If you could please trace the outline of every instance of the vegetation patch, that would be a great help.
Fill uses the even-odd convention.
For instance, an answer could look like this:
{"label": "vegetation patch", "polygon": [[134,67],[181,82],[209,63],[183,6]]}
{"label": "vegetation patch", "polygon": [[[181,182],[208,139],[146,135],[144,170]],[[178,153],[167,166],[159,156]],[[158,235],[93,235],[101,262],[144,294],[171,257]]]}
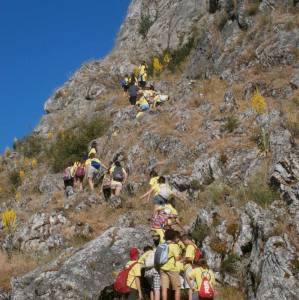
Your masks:
{"label": "vegetation patch", "polygon": [[140,35],[141,34],[144,40],[146,38],[149,30],[154,23],[153,19],[152,21],[150,15],[146,14],[142,14],[139,23],[139,27],[138,31]]}
{"label": "vegetation patch", "polygon": [[205,238],[205,237],[209,235],[210,231],[208,225],[204,224],[199,224],[201,225],[196,226],[192,233],[191,234],[192,238],[199,242],[202,242]]}
{"label": "vegetation patch", "polygon": [[226,123],[222,126],[222,130],[225,131],[226,131],[230,133],[234,132],[238,127],[239,125],[239,120],[234,116],[229,116],[226,121]]}
{"label": "vegetation patch", "polygon": [[237,264],[240,259],[237,255],[233,254],[229,254],[222,262],[221,264],[220,271],[223,273],[235,273],[237,270]]}
{"label": "vegetation patch", "polygon": [[227,250],[227,245],[226,241],[221,241],[219,238],[215,237],[210,242],[210,248],[215,252],[224,255],[226,254],[228,249]]}
{"label": "vegetation patch", "polygon": [[13,147],[16,151],[21,153],[22,154],[26,157],[31,158],[37,157],[40,155],[44,148],[45,143],[45,139],[37,134],[33,133],[33,134],[27,136],[20,140],[18,140],[14,143]]}
{"label": "vegetation patch", "polygon": [[59,133],[54,143],[50,147],[47,153],[49,159],[50,165],[55,173],[63,170],[66,167],[73,164],[76,161],[81,159],[86,153],[86,148],[89,142],[94,139],[100,137],[105,134],[109,124],[109,122],[101,117],[97,117],[87,123],[83,121],[80,122],[74,127]]}

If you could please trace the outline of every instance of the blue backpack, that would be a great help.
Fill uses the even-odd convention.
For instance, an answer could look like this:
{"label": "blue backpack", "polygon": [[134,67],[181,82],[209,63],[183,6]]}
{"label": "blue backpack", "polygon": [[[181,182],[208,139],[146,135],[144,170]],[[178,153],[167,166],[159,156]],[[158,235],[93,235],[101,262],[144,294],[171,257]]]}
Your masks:
{"label": "blue backpack", "polygon": [[168,257],[169,253],[169,245],[166,243],[165,243],[158,245],[158,247],[156,249],[154,259],[154,264],[155,268],[159,269],[162,265],[166,264],[170,258]]}
{"label": "blue backpack", "polygon": [[96,169],[99,170],[101,168],[101,164],[98,162],[94,160],[91,161],[91,166]]}

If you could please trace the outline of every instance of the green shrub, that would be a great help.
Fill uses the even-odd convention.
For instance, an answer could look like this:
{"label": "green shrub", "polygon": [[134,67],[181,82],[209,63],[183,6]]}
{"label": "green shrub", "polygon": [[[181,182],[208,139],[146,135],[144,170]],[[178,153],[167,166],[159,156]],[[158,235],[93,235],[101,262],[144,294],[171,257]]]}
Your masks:
{"label": "green shrub", "polygon": [[236,117],[232,116],[229,116],[226,121],[226,122],[222,127],[223,130],[228,132],[231,133],[236,129],[237,129],[239,125],[239,121]]}
{"label": "green shrub", "polygon": [[10,183],[12,186],[15,191],[22,183],[22,180],[20,176],[20,171],[18,170],[14,170],[9,173],[9,179]]}
{"label": "green shrub", "polygon": [[203,224],[196,226],[194,230],[192,231],[191,235],[193,239],[199,242],[202,242],[205,238],[205,237],[209,235],[210,230],[208,226],[209,225]]}
{"label": "green shrub", "polygon": [[152,21],[150,16],[142,14],[141,17],[139,24],[139,28],[138,33],[142,35],[143,39],[145,39],[149,30],[153,24],[155,22],[153,21]]}
{"label": "green shrub", "polygon": [[198,180],[194,179],[193,179],[190,184],[191,189],[196,190],[201,190],[202,188],[202,186]]}
{"label": "green shrub", "polygon": [[210,202],[210,201],[214,204],[220,204],[225,195],[230,193],[230,187],[220,182],[213,182],[213,183],[206,187],[206,189],[200,194],[200,198],[201,198],[206,202]]}
{"label": "green shrub", "polygon": [[193,38],[192,36],[191,38],[189,38],[188,42],[183,45],[182,47],[172,51],[168,50],[167,50],[171,57],[171,59],[168,65],[168,69],[172,72],[175,72],[180,66],[183,61],[187,58],[192,50],[195,46],[196,45],[194,36]]}
{"label": "green shrub", "polygon": [[244,202],[253,201],[262,206],[262,207],[266,207],[272,203],[275,200],[279,199],[280,195],[277,189],[268,185],[267,180],[267,167],[258,171],[252,175],[248,182],[246,187],[240,187],[237,192],[237,197]]}
{"label": "green shrub", "polygon": [[237,263],[240,259],[237,255],[233,254],[230,254],[222,261],[220,269],[221,273],[235,273],[237,270]]}
{"label": "green shrub", "polygon": [[17,151],[21,153],[26,157],[31,158],[38,157],[40,154],[44,149],[45,141],[45,139],[38,135],[39,134],[32,134],[27,136],[20,140],[18,140],[14,143],[13,148]]}
{"label": "green shrub", "polygon": [[57,138],[53,144],[52,144],[47,152],[50,164],[54,172],[58,172],[71,165],[76,161],[81,159],[84,154],[86,154],[86,150],[89,142],[94,139],[102,136],[106,131],[108,127],[109,122],[106,120],[98,117],[85,124],[84,120],[78,123],[75,127],[58,134]]}

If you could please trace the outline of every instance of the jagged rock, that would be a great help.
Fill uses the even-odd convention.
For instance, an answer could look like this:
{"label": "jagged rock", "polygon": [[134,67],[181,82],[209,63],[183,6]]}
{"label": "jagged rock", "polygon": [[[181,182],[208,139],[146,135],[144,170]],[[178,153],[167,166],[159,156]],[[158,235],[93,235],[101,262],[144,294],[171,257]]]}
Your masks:
{"label": "jagged rock", "polygon": [[13,244],[15,248],[28,252],[41,252],[47,254],[51,249],[56,248],[62,248],[65,244],[63,237],[59,233],[62,225],[69,224],[66,218],[61,214],[55,215],[50,215],[43,213],[38,213],[33,215],[27,224],[19,229],[14,236]]}
{"label": "jagged rock", "polygon": [[59,259],[42,268],[37,269],[21,277],[13,278],[12,283],[12,300],[48,299],[67,300],[65,299],[80,300],[85,298],[90,299],[97,299],[106,286],[110,286],[113,282],[113,272],[119,269],[125,264],[128,259],[128,251],[129,247],[137,246],[141,248],[147,244],[151,243],[151,238],[147,229],[143,227],[132,228],[124,227],[112,227],[96,239],[86,244],[83,248],[73,251],[63,259]]}
{"label": "jagged rock", "polygon": [[237,106],[233,92],[230,90],[229,90],[225,93],[224,98],[224,105],[223,103],[220,107],[220,111],[221,113],[226,112],[233,112],[237,107]]}
{"label": "jagged rock", "polygon": [[9,292],[4,290],[0,288],[0,300],[10,300],[10,294]]}
{"label": "jagged rock", "polygon": [[42,193],[47,195],[48,196],[52,196],[53,193],[59,191],[63,190],[63,183],[62,176],[59,174],[46,174],[42,179],[39,187],[39,191]]}
{"label": "jagged rock", "polygon": [[291,87],[294,89],[298,89],[299,87],[299,71],[297,70],[296,69],[296,73],[294,73],[290,81]]}
{"label": "jagged rock", "polygon": [[108,201],[109,206],[116,209],[116,208],[120,208],[122,205],[122,201],[121,197],[117,196],[111,196],[109,200]]}
{"label": "jagged rock", "polygon": [[222,171],[219,165],[219,156],[220,155],[216,154],[215,155],[211,157],[205,156],[202,158],[195,161],[194,164],[192,175],[198,182],[198,183],[202,185],[205,184],[209,184],[214,181],[221,178],[222,174]]}
{"label": "jagged rock", "polygon": [[299,289],[298,280],[292,270],[292,262],[295,258],[295,250],[290,245],[286,234],[284,237],[272,236],[266,243],[263,250],[258,244],[255,245],[256,249],[251,255],[252,263],[250,267],[247,279],[249,284],[248,299],[269,300],[282,298],[296,300],[298,295]]}

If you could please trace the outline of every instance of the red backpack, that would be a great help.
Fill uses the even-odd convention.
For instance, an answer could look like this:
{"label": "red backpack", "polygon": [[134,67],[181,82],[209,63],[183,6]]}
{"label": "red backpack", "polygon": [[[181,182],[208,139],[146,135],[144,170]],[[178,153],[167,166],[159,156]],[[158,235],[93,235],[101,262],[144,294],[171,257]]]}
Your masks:
{"label": "red backpack", "polygon": [[208,272],[203,272],[202,275],[202,282],[200,287],[198,291],[198,295],[200,299],[213,299],[214,295],[214,291],[211,285],[210,286],[210,281],[208,277],[209,276],[210,276]]}
{"label": "red backpack", "polygon": [[200,249],[198,247],[194,246],[194,258],[193,262],[195,262],[195,263],[199,261],[202,257],[202,253]]}
{"label": "red backpack", "polygon": [[130,291],[130,289],[127,285],[127,281],[129,273],[131,270],[138,262],[134,262],[128,267],[123,269],[118,275],[114,283],[114,290],[119,293],[122,294],[128,294]]}

